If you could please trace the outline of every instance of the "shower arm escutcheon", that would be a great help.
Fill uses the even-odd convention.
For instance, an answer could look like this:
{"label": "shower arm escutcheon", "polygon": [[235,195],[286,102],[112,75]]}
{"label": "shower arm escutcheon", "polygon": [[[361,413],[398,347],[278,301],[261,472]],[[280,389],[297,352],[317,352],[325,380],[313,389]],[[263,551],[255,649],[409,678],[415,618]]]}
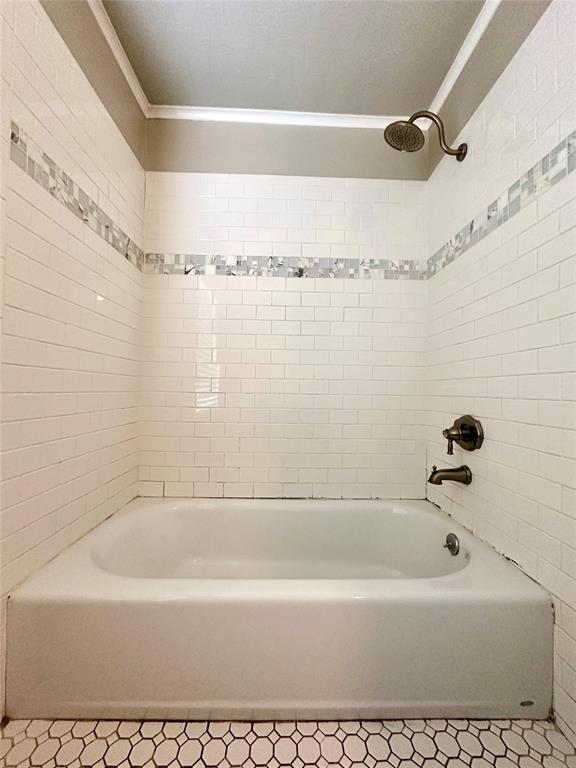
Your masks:
{"label": "shower arm escutcheon", "polygon": [[465,450],[472,451],[481,447],[484,438],[483,429],[480,421],[470,415],[465,415],[455,420],[452,426],[443,430],[443,436],[447,439],[448,443],[447,455],[453,455],[453,444],[456,443]]}
{"label": "shower arm escutcheon", "polygon": [[457,161],[462,162],[466,156],[468,147],[469,146],[465,143],[460,144],[457,148],[452,148],[446,143],[444,125],[440,117],[434,113],[428,110],[420,110],[415,113],[409,118],[408,122],[413,123],[420,118],[425,118],[434,122],[437,127],[439,135],[439,142],[442,149],[446,154],[456,157]]}

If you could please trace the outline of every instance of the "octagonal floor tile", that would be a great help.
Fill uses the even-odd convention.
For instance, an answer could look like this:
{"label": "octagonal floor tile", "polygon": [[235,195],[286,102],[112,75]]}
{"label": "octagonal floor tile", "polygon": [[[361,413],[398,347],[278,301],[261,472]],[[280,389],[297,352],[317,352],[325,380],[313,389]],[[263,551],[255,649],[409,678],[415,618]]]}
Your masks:
{"label": "octagonal floor tile", "polygon": [[314,765],[320,768],[576,768],[576,749],[551,722],[519,720],[451,720],[436,719],[396,721],[250,722],[72,721],[21,720],[9,722],[3,729],[0,740],[3,765],[12,768],[286,768],[303,768]]}

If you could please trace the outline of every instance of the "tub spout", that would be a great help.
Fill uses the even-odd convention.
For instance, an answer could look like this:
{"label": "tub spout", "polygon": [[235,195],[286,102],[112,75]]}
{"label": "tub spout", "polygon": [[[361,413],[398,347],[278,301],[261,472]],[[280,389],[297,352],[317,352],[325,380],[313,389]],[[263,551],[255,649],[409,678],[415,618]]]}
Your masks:
{"label": "tub spout", "polygon": [[438,470],[436,466],[434,465],[428,480],[431,484],[441,485],[445,479],[465,484],[470,484],[472,480],[472,473],[469,467],[466,464],[456,468],[447,468]]}

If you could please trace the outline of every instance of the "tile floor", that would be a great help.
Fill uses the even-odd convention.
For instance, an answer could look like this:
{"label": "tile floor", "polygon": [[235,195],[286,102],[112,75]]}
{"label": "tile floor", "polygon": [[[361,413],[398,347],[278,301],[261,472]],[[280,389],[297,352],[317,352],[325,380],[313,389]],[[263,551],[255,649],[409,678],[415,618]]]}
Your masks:
{"label": "tile floor", "polygon": [[299,768],[306,766],[356,768],[380,768],[391,766],[395,768],[516,768],[576,768],[576,750],[552,723],[544,721],[498,720],[419,720],[274,723],[212,722],[150,722],[21,720],[9,722],[3,729],[0,745],[0,765],[27,768],[31,766],[80,768],[84,766],[122,768],[164,766],[175,768],[191,766],[227,768],[238,765],[246,768],[292,766]]}

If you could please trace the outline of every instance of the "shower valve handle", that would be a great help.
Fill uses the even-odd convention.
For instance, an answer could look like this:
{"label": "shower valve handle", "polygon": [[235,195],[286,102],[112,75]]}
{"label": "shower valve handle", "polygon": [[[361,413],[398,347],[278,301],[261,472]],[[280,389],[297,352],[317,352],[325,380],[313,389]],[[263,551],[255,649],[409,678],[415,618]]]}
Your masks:
{"label": "shower valve handle", "polygon": [[448,443],[447,452],[448,455],[453,455],[453,445],[454,441],[459,442],[461,435],[460,428],[453,426],[443,430],[443,436],[447,439]]}
{"label": "shower valve handle", "polygon": [[447,455],[453,455],[453,446],[455,442],[462,448],[468,451],[472,451],[481,447],[483,440],[483,429],[480,421],[469,415],[457,418],[452,426],[443,430],[442,434],[448,440]]}

